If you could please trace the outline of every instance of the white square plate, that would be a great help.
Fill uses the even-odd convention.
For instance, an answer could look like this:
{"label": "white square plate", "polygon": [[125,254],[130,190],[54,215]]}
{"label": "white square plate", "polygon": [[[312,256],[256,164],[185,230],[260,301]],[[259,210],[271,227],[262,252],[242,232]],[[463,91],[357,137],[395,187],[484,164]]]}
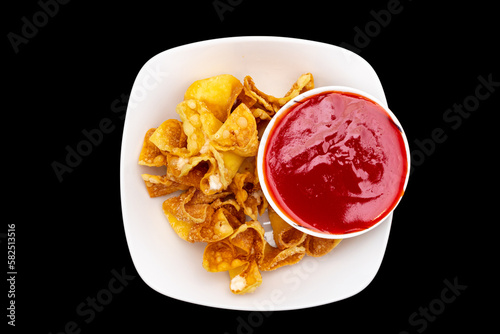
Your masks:
{"label": "white square plate", "polygon": [[[364,235],[344,240],[329,254],[320,258],[306,257],[296,265],[283,267],[274,271],[262,273],[263,283],[253,294],[235,295],[229,291],[229,273],[208,273],[202,266],[203,243],[191,244],[179,238],[171,228],[162,211],[162,204],[166,197],[150,198],[141,177],[141,173],[162,174],[162,170],[138,165],[137,161],[145,133],[148,129],[159,126],[164,120],[178,117],[175,111],[176,105],[183,100],[184,93],[190,84],[196,80],[220,74],[231,74],[242,80],[247,75],[251,76],[260,90],[276,96],[283,96],[301,74],[309,72],[314,75],[315,86],[338,85],[354,87],[371,94],[386,104],[383,88],[373,68],[361,57],[340,47],[312,41],[274,37],[237,37],[204,41],[170,49],[151,58],[140,70],[132,88],[126,116],[122,142],[120,180],[124,227],[132,259],[140,276],[151,288],[169,297],[197,304],[221,308],[241,310],[285,310],[305,308],[330,303],[355,295],[366,287],[375,276],[380,266],[388,240],[392,218],[392,214],[378,227]],[[269,232],[268,216],[264,215],[260,220]]]}

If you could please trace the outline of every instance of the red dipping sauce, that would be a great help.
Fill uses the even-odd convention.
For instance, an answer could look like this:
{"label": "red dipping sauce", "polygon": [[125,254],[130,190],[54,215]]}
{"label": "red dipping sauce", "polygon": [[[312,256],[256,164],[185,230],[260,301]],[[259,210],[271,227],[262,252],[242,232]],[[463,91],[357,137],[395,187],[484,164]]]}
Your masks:
{"label": "red dipping sauce", "polygon": [[270,132],[264,152],[264,161],[263,170],[268,190],[274,202],[291,220],[306,228],[328,234],[347,234],[367,229],[378,222],[395,207],[403,194],[408,168],[407,155],[401,129],[397,126],[386,111],[376,103],[358,94],[332,91],[311,96],[294,105],[278,118]]}

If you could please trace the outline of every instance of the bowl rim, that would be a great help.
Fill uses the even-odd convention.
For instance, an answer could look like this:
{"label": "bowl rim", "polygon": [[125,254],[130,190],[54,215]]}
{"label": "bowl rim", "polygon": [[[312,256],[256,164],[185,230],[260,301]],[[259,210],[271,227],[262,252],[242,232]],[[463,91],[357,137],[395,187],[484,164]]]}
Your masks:
{"label": "bowl rim", "polygon": [[[299,95],[287,102],[273,117],[267,126],[260,140],[257,158],[257,170],[262,190],[269,204],[280,217],[291,226],[307,234],[317,237],[329,239],[342,239],[356,237],[372,230],[383,223],[394,211],[399,204],[406,190],[410,174],[411,156],[407,137],[401,124],[393,112],[388,108],[387,104],[370,94],[359,89],[347,86],[333,85],[328,85],[314,88]],[[363,230],[344,234],[334,234],[315,231],[300,225],[285,214],[275,202],[270,194],[263,169],[264,161],[265,149],[269,135],[275,124],[282,114],[287,112],[291,108],[309,97],[327,92],[344,93],[352,93],[360,95],[368,99],[377,104],[384,109],[391,119],[399,128],[404,143],[407,161],[407,168],[403,187],[403,191],[394,207],[389,211],[384,214],[383,218],[373,225]]]}

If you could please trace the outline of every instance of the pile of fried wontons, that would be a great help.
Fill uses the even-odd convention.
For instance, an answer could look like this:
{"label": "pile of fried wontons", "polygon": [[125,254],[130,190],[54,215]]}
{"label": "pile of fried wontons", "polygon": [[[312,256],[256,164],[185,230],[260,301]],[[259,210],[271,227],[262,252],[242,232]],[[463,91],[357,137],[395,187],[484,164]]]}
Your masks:
{"label": "pile of fried wontons", "polygon": [[[314,88],[314,77],[308,73],[300,76],[285,96],[280,99],[266,94],[257,89],[251,76],[245,76],[243,85],[235,76],[224,74],[196,81],[188,88],[182,101],[175,107],[180,119],[170,119],[146,132],[139,158],[139,165],[159,167],[166,166],[166,175],[141,174],[150,197],[162,196],[181,190],[180,195],[166,199],[163,203],[163,210],[171,226],[179,237],[189,242],[207,242],[203,257],[203,267],[210,272],[228,271],[230,278],[230,290],[237,295],[252,292],[262,283],[261,271],[274,270],[285,265],[295,264],[306,255],[321,256],[331,251],[340,241],[313,237],[293,228],[279,217],[268,204],[261,190],[256,168],[256,156],[259,144],[259,138],[268,122],[281,107],[297,95]],[[264,238],[264,230],[257,218],[262,214],[268,209],[276,247],[271,246]]]}

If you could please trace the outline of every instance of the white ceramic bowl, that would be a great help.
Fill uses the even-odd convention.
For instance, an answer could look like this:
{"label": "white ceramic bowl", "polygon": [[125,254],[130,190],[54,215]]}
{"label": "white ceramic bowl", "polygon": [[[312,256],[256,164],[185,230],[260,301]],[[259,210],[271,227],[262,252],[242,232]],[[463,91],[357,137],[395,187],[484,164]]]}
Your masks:
{"label": "white ceramic bowl", "polygon": [[408,142],[402,126],[394,114],[386,107],[384,107],[384,103],[372,95],[361,90],[350,87],[342,86],[323,86],[311,90],[297,96],[282,107],[273,117],[263,134],[261,140],[257,157],[257,166],[260,183],[266,198],[277,214],[293,227],[303,232],[314,236],[331,239],[343,239],[358,236],[367,232],[382,224],[385,219],[392,213],[401,199],[403,194],[399,197],[395,206],[381,217],[377,217],[379,221],[365,229],[354,232],[343,234],[333,234],[310,229],[293,220],[290,216],[286,214],[278,204],[274,202],[273,197],[270,193],[268,182],[265,176],[264,167],[266,159],[265,150],[269,135],[274,127],[277,120],[281,118],[280,116],[286,114],[289,110],[309,97],[326,92],[339,92],[354,93],[373,101],[385,110],[392,120],[399,128],[405,147],[407,165],[408,167],[406,172],[403,190],[404,191],[408,182],[410,167],[410,152]]}
{"label": "white ceramic bowl", "polygon": [[[386,106],[384,91],[376,73],[369,63],[353,52],[336,46],[318,42],[291,38],[271,37],[235,37],[204,41],[181,46],[161,52],[148,60],[140,70],[132,87],[125,120],[121,150],[120,175],[120,186],[124,231],[133,263],[142,280],[154,290],[169,297],[192,303],[214,307],[241,310],[288,310],[316,306],[333,302],[355,295],[369,285],[380,267],[389,237],[392,220],[392,214],[374,231],[358,237],[345,240],[329,254],[320,258],[306,257],[297,264],[262,273],[263,283],[254,293],[241,296],[232,294],[229,290],[229,277],[227,273],[209,273],[202,266],[204,243],[191,244],[179,238],[170,226],[162,210],[162,203],[169,196],[149,198],[140,173],[161,174],[165,171],[138,165],[138,158],[146,131],[161,124],[165,119],[178,118],[174,108],[182,100],[189,85],[196,80],[224,73],[232,74],[242,81],[245,75],[251,75],[260,89],[269,94],[282,97],[301,74],[309,72],[313,74],[316,86],[341,85],[358,88],[374,96]],[[266,230],[266,238],[272,242],[272,231],[266,214],[258,218]]]}

